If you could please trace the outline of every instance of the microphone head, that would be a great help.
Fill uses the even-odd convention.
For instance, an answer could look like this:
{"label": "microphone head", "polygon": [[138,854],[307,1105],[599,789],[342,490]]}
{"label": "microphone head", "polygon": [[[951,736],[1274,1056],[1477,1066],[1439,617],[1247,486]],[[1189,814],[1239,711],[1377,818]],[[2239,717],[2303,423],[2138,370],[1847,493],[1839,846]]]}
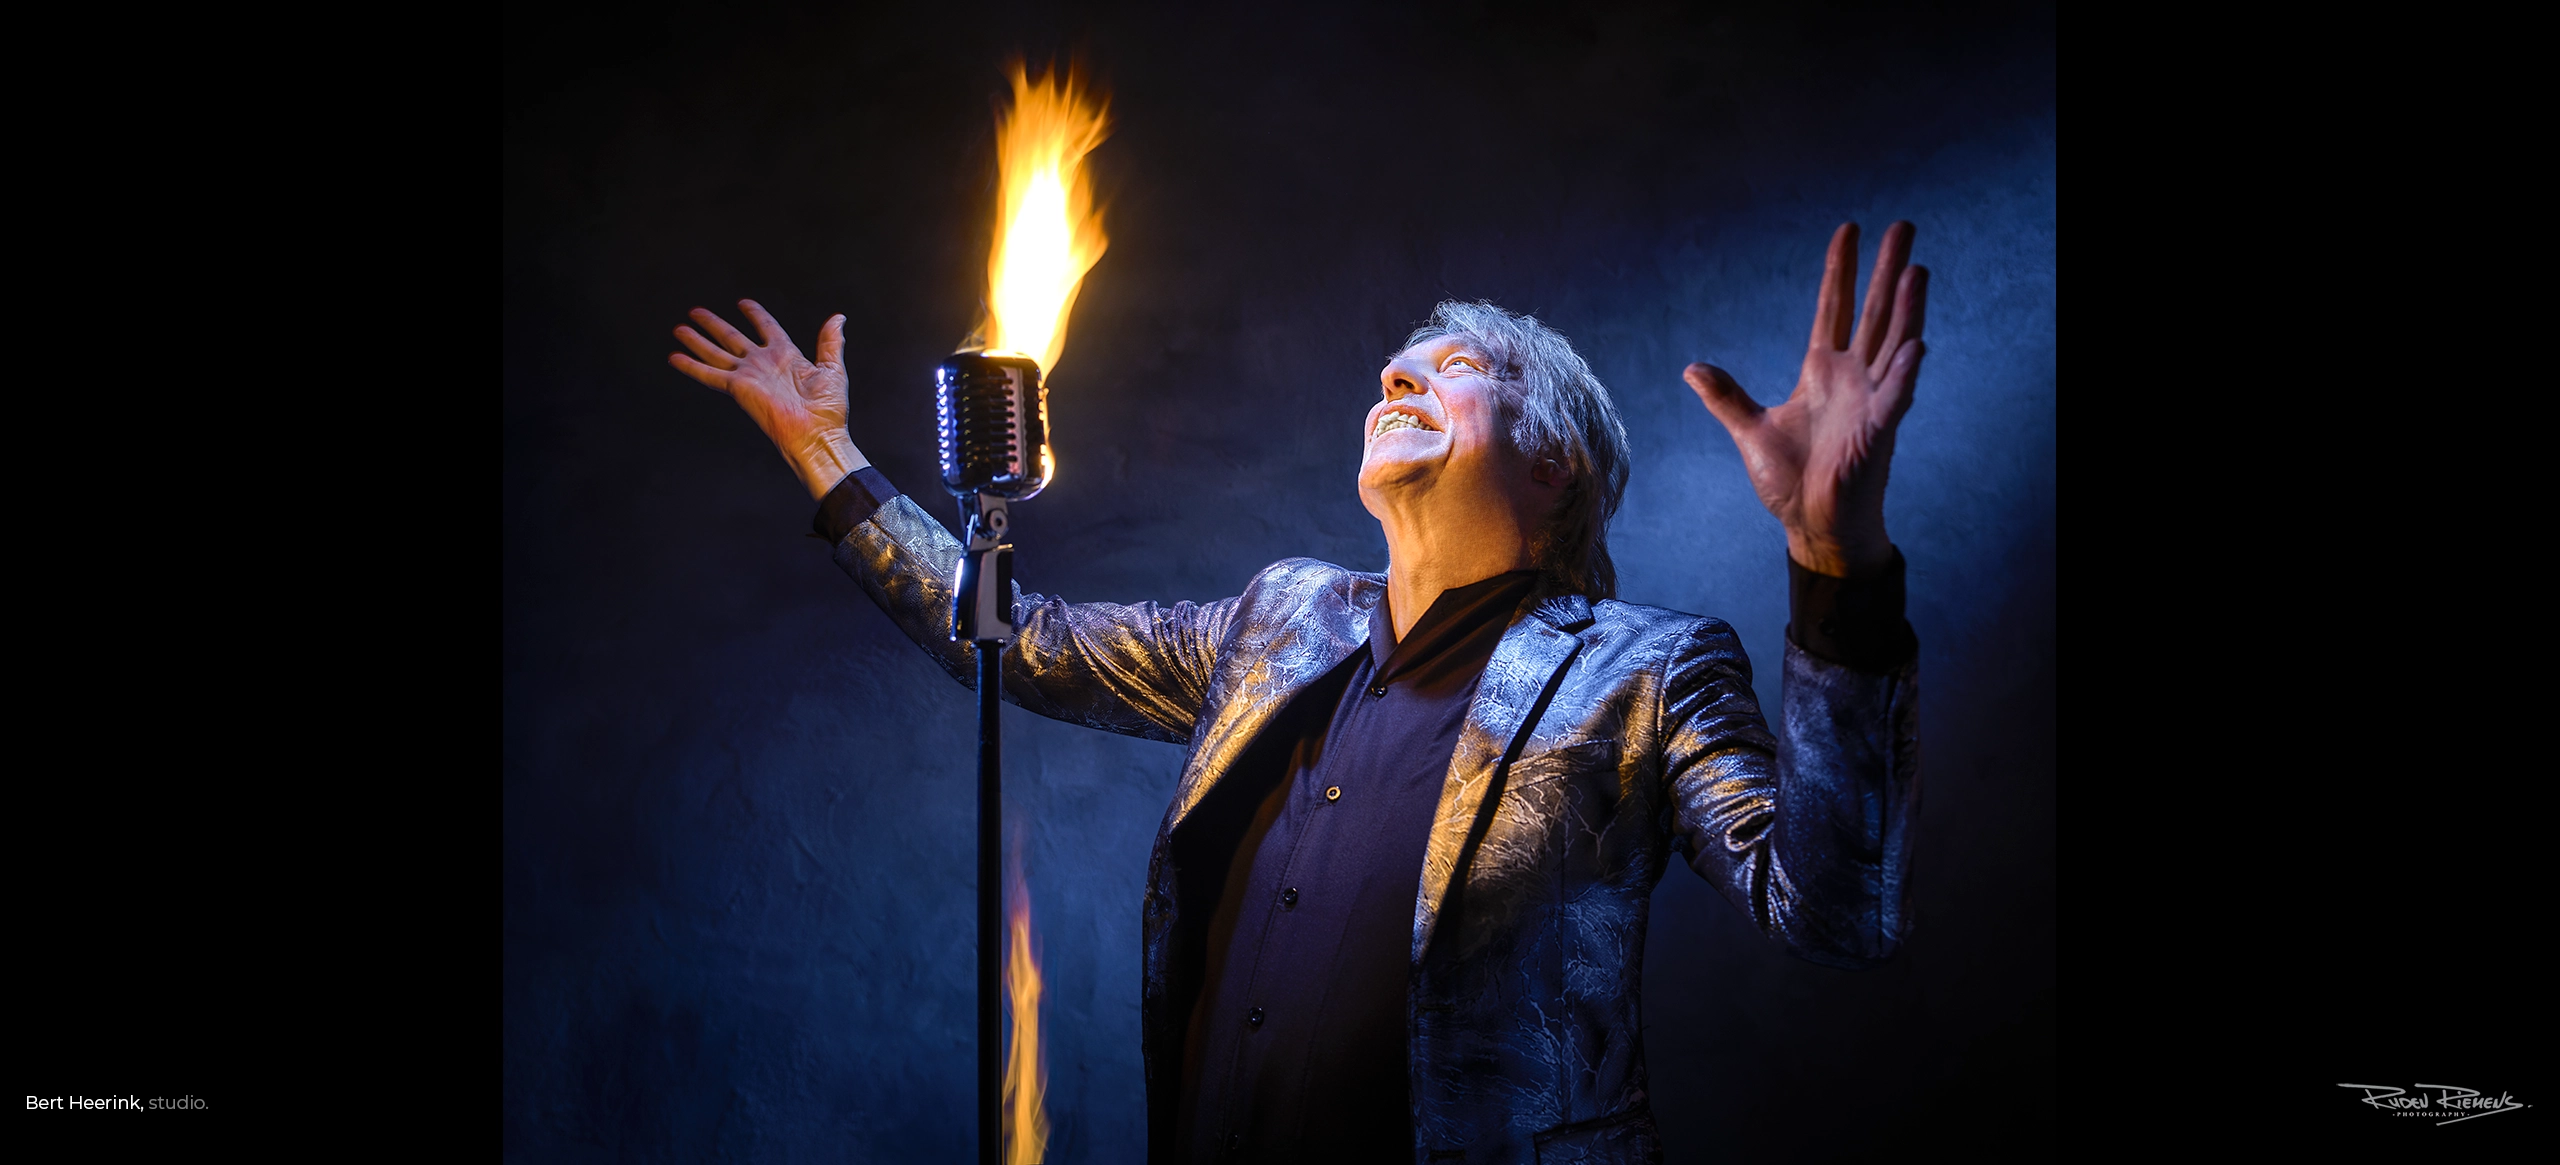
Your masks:
{"label": "microphone head", "polygon": [[1031,357],[999,350],[955,353],[936,368],[938,445],[943,486],[955,496],[988,494],[1014,501],[1030,499],[1047,486],[1055,466],[1048,441],[1045,389],[1038,363]]}

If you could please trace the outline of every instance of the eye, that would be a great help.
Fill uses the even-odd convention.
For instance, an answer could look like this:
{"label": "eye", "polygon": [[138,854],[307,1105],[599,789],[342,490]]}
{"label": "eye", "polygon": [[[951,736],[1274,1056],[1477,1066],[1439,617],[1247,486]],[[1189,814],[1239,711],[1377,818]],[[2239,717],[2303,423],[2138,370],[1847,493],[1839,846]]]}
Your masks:
{"label": "eye", "polygon": [[1441,370],[1445,372],[1461,368],[1482,375],[1483,369],[1473,357],[1460,354],[1455,354],[1445,360]]}

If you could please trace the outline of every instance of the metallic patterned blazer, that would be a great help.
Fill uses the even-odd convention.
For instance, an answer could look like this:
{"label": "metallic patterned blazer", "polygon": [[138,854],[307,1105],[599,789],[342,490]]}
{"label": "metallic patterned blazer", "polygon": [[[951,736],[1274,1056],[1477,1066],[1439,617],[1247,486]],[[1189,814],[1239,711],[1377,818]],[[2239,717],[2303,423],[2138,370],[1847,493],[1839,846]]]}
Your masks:
{"label": "metallic patterned blazer", "polygon": [[[1905,932],[1910,829],[1917,796],[1914,669],[1872,676],[1786,648],[1782,723],[1773,735],[1751,690],[1749,664],[1732,629],[1715,619],[1624,603],[1554,595],[1524,603],[1486,666],[1443,787],[1415,901],[1409,993],[1409,1063],[1416,1162],[1639,1162],[1659,1159],[1641,1040],[1639,988],[1649,897],[1674,851],[1787,950],[1833,966],[1871,966],[1890,955]],[[1015,591],[1017,637],[1004,658],[1004,698],[1043,716],[1189,747],[1189,754],[1154,846],[1143,910],[1143,1035],[1153,1159],[1169,1160],[1185,1030],[1200,981],[1202,933],[1234,842],[1215,827],[1258,765],[1256,742],[1296,695],[1364,645],[1383,577],[1293,558],[1263,569],[1240,596],[1207,604],[1076,604]],[[963,684],[975,684],[971,647],[949,641],[950,590],[961,545],[903,494],[883,505],[836,546],[836,559],[913,638]]]}

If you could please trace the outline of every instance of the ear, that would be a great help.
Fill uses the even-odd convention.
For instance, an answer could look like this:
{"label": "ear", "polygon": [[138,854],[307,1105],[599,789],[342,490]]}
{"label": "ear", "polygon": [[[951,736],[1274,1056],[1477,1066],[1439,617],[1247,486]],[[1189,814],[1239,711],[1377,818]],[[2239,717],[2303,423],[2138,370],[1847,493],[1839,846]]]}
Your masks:
{"label": "ear", "polygon": [[1530,474],[1531,480],[1539,485],[1554,488],[1561,488],[1569,484],[1573,477],[1571,469],[1555,458],[1540,459],[1532,466]]}

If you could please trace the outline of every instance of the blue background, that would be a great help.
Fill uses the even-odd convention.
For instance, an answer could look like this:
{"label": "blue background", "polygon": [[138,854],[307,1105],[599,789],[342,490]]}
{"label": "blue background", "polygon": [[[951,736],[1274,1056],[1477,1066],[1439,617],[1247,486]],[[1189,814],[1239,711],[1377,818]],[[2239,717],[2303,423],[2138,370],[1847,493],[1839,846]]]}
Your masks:
{"label": "blue background", "polygon": [[[1678,378],[1688,360],[1714,361],[1771,404],[1791,389],[1830,228],[1911,219],[1932,280],[1927,364],[1895,458],[1887,519],[1910,564],[1910,617],[1922,642],[1924,789],[1916,878],[1920,931],[1887,968],[1850,974],[1786,958],[1697,878],[1675,867],[1656,894],[1644,1002],[1655,1102],[1671,1160],[1824,1160],[1909,1148],[2049,1148],[2055,1108],[2056,129],[2052,14],[2046,6],[1465,4],[1384,11],[1360,5],[1217,14],[1166,8],[941,4],[921,11],[756,7],[510,9],[505,20],[503,1138],[509,1160],[953,1161],[972,1153],[972,703],[829,564],[798,482],[735,406],[664,367],[685,310],[755,296],[807,347],[827,313],[847,312],[854,439],[937,516],[956,512],[931,486],[930,368],[972,325],[992,203],[991,111],[1007,52],[1082,50],[1113,92],[1116,132],[1096,156],[1112,247],[1087,282],[1053,386],[1058,483],[1015,515],[1025,586],[1077,600],[1218,599],[1283,555],[1378,569],[1384,545],[1352,486],[1380,361],[1439,298],[1482,298],[1541,317],[1572,338],[1616,396],[1634,439],[1634,475],[1613,535],[1624,598],[1721,616],[1741,629],[1771,708],[1785,611],[1783,534],[1750,492],[1732,443]],[[1006,710],[1008,814],[1020,822],[1050,988],[1052,1162],[1135,1161],[1144,1153],[1137,1031],[1140,878],[1183,754]]]}

